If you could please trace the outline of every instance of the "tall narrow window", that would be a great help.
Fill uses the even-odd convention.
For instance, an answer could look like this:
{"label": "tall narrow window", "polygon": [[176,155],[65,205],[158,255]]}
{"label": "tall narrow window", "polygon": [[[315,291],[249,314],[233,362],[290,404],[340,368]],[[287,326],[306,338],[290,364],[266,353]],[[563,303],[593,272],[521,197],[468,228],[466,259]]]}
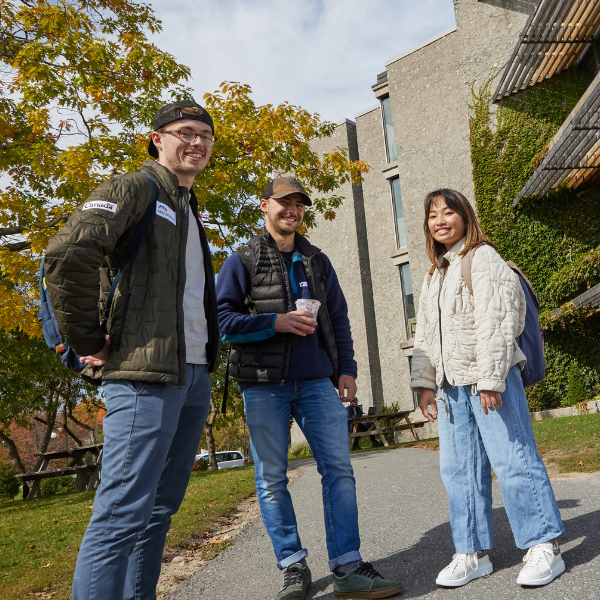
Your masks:
{"label": "tall narrow window", "polygon": [[396,239],[398,248],[403,248],[407,246],[406,232],[401,193],[400,187],[399,176],[390,180],[392,199],[393,210],[395,223]]}
{"label": "tall narrow window", "polygon": [[400,272],[401,284],[403,296],[404,310],[406,325],[407,337],[410,339],[415,336],[416,324],[416,314],[414,301],[413,289],[409,265],[410,264],[406,263],[400,266]]}
{"label": "tall narrow window", "polygon": [[390,99],[389,96],[381,101],[384,135],[386,147],[387,163],[397,160],[397,151],[391,111]]}

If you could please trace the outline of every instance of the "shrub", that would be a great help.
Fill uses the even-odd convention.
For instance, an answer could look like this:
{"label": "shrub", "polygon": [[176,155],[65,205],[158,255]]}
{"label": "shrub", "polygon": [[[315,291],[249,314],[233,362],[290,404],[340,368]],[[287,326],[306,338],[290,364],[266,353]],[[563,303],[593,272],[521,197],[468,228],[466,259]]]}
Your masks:
{"label": "shrub", "polygon": [[577,404],[586,400],[586,393],[585,384],[581,370],[581,369],[578,365],[574,363],[569,370],[568,379],[568,392],[566,398],[562,401],[563,406],[572,406]]}
{"label": "shrub", "polygon": [[41,496],[45,496],[63,493],[68,493],[77,492],[75,480],[71,476],[67,475],[65,476],[41,480],[40,485],[40,492]]}
{"label": "shrub", "polygon": [[207,471],[208,469],[208,460],[207,460],[200,459],[195,461],[192,470],[193,472],[202,471]]}
{"label": "shrub", "polygon": [[19,493],[20,487],[20,482],[15,476],[17,473],[16,469],[11,465],[0,463],[0,497],[3,499],[9,499],[14,500],[14,497]]}

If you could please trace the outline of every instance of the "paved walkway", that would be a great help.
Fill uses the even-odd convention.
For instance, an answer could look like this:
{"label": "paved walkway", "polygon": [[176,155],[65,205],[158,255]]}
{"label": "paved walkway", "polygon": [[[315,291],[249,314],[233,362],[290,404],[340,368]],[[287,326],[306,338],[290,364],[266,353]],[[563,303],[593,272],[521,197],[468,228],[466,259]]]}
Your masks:
{"label": "paved walkway", "polygon": [[[515,546],[509,527],[498,484],[494,482],[494,549],[490,555],[495,568],[495,574],[458,589],[440,589],[435,584],[435,575],[452,558],[453,550],[450,533],[446,495],[439,474],[437,453],[420,449],[399,449],[354,455],[352,460],[357,483],[363,556],[385,575],[400,578],[406,591],[394,598],[419,598],[453,600],[592,600],[600,598],[600,474],[552,481],[566,529],[560,541],[567,570],[562,576],[545,588],[523,589],[515,583],[524,553]],[[271,600],[280,588],[282,577],[276,566],[269,539],[259,518],[238,541],[169,595],[167,600]],[[327,563],[319,476],[314,462],[305,461],[302,476],[290,486],[302,539],[309,552],[308,560],[314,581],[308,597],[323,600],[334,600],[333,591]]]}

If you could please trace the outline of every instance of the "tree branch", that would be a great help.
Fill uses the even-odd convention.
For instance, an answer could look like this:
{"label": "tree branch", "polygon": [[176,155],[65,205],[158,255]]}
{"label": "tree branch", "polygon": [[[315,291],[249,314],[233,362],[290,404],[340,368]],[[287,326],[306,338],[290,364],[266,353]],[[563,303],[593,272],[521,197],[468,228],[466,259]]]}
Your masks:
{"label": "tree branch", "polygon": [[31,242],[18,242],[16,243],[8,243],[0,246],[1,247],[5,248],[12,252],[18,252],[31,247]]}

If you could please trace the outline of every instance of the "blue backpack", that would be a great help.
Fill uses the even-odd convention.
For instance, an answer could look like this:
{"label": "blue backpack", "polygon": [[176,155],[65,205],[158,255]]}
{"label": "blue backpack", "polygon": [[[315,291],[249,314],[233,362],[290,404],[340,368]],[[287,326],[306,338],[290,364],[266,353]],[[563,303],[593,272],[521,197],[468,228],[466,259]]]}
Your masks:
{"label": "blue backpack", "polygon": [[[44,272],[45,257],[43,257],[40,265],[39,278],[40,304],[39,316],[42,326],[44,338],[50,350],[57,353],[64,364],[70,369],[76,372],[81,372],[87,365],[79,360],[79,357],[60,335],[57,322],[47,293]],[[150,180],[153,190],[151,200],[144,214],[136,226],[121,259],[106,302],[101,322],[101,328],[106,334],[106,327],[114,295],[119,283],[123,271],[135,254],[146,232],[156,210],[156,205],[159,192],[157,183],[147,173],[142,173]]]}
{"label": "blue backpack", "polygon": [[[545,340],[539,324],[539,304],[531,283],[513,261],[507,261],[507,265],[517,274],[526,299],[526,314],[523,332],[516,339],[517,344],[526,356],[527,360],[521,373],[524,388],[531,387],[544,379],[546,363],[545,355]],[[473,255],[477,247],[474,247],[461,258],[461,272],[468,289],[473,294],[471,274],[471,266]]]}

